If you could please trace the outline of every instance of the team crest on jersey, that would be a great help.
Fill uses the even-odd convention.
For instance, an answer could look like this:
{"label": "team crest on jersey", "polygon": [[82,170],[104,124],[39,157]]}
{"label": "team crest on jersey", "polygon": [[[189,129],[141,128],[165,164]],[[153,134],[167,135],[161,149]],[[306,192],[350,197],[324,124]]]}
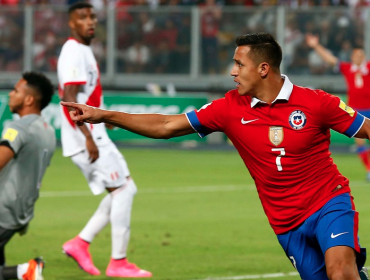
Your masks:
{"label": "team crest on jersey", "polygon": [[271,126],[273,127],[269,127],[269,139],[272,144],[276,146],[280,145],[282,142],[284,138],[284,136],[283,127]]}
{"label": "team crest on jersey", "polygon": [[298,110],[296,110],[292,112],[289,117],[289,123],[292,128],[298,130],[302,129],[306,124],[307,119],[305,115],[302,111]]}

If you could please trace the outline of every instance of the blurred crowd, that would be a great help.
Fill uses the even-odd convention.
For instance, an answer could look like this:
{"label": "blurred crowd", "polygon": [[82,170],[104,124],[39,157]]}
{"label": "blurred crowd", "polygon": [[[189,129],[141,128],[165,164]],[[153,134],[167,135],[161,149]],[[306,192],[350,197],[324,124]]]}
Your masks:
{"label": "blurred crowd", "polygon": [[[370,0],[216,0],[216,3],[221,6],[245,5],[246,6],[275,5],[286,5],[291,7],[308,6],[365,6],[370,4]],[[96,8],[102,8],[107,5],[114,4],[118,2],[123,2],[127,5],[146,6],[154,7],[169,5],[180,5],[184,6],[195,5],[201,5],[207,2],[207,0],[93,0],[89,2],[92,2]],[[69,5],[79,0],[0,0],[0,5],[44,4],[61,5]]]}
{"label": "blurred crowd", "polygon": [[[284,5],[288,7],[285,17],[284,44],[284,63],[287,74],[335,74],[306,44],[304,39],[306,32],[319,35],[321,44],[330,50],[342,60],[348,61],[352,47],[363,44],[364,34],[364,25],[366,14],[362,6],[370,6],[370,0],[249,0],[118,0],[114,1],[104,0],[91,0],[98,13],[99,24],[92,45],[93,50],[104,74],[107,64],[107,32],[115,32],[107,29],[107,15],[105,7],[112,4],[115,9],[116,23],[115,39],[116,45],[114,54],[115,70],[119,73],[190,74],[190,60],[192,23],[191,10],[179,6],[198,5],[200,13],[200,65],[202,74],[227,74],[235,47],[234,41],[237,35],[253,32],[269,32],[276,36],[277,17],[276,5]],[[35,4],[33,11],[32,61],[34,70],[49,72],[55,72],[60,48],[68,37],[67,15],[66,10],[72,0],[65,1],[57,0],[0,0],[0,72],[22,71],[24,62],[25,11],[22,4]],[[226,9],[222,6],[232,7],[236,5],[246,5],[243,9]],[[323,6],[344,6],[337,9],[328,9]],[[162,6],[170,7],[163,11]]]}

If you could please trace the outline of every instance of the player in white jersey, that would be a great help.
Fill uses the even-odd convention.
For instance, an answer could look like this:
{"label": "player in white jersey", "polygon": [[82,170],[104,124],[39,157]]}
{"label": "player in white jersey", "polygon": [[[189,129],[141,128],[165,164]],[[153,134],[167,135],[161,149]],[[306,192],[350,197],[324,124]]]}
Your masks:
{"label": "player in white jersey", "polygon": [[8,105],[11,112],[18,114],[20,118],[6,123],[0,139],[0,280],[11,279],[36,280],[42,280],[43,260],[40,258],[36,258],[26,263],[15,266],[6,266],[5,257],[5,246],[16,233],[24,234],[34,215],[34,205],[39,196],[41,181],[45,171],[50,162],[56,146],[55,130],[47,124],[41,115],[41,110],[48,105],[54,93],[54,87],[48,78],[39,73],[27,72],[21,78],[10,93]]}
{"label": "player in white jersey", "polygon": [[[84,228],[76,237],[68,241],[63,245],[63,249],[66,254],[74,259],[83,270],[92,275],[99,275],[100,271],[93,263],[88,247],[96,235],[110,222],[112,235],[112,248],[111,259],[106,270],[106,275],[112,277],[151,277],[152,274],[127,261],[126,255],[130,234],[130,220],[133,197],[137,191],[136,186],[130,175],[127,165],[123,157],[107,134],[104,124],[77,126],[71,121],[68,111],[62,106],[62,138],[63,156],[71,157],[72,161],[79,167],[86,178],[94,195],[101,194],[107,189],[108,193],[103,199],[98,208]],[[86,2],[77,2],[69,8],[69,25],[71,32],[71,36],[63,46],[58,61],[58,73],[60,97],[64,101],[78,102],[101,108],[103,104],[102,90],[98,65],[90,47],[90,42],[94,38],[97,19],[92,5]]]}

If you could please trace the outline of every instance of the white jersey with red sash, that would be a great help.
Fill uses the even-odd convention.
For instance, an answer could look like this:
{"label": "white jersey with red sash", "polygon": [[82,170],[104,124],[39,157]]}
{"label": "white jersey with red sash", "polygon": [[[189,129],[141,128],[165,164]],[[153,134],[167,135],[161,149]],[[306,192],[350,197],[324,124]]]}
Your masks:
{"label": "white jersey with red sash", "polygon": [[[65,85],[80,85],[80,90],[77,96],[77,102],[100,108],[103,108],[103,102],[102,89],[100,81],[100,72],[96,60],[90,47],[81,43],[70,37],[63,46],[58,61],[59,96],[63,101]],[[70,118],[67,107],[61,106],[62,113],[61,134],[62,147],[64,156],[72,156],[86,149],[85,137],[78,127]],[[97,146],[102,146],[111,143],[106,131],[104,124],[86,124],[90,131]]]}

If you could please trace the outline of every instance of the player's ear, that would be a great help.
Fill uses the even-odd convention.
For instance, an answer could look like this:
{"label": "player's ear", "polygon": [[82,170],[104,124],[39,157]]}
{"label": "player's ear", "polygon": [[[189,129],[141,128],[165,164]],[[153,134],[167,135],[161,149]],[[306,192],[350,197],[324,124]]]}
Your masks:
{"label": "player's ear", "polygon": [[260,73],[261,77],[266,77],[269,71],[270,67],[268,63],[267,62],[263,62],[259,65],[258,69],[259,73]]}
{"label": "player's ear", "polygon": [[35,96],[32,94],[28,94],[25,96],[24,103],[27,106],[33,106],[33,105],[35,102]]}
{"label": "player's ear", "polygon": [[75,29],[75,25],[71,18],[70,18],[68,22],[68,24],[70,28],[70,29],[74,30]]}

